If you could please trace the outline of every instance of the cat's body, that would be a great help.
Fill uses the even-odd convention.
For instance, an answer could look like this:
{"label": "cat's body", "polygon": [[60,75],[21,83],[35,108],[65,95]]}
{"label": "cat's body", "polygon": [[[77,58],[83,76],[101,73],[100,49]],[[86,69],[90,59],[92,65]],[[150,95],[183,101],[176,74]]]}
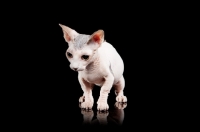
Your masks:
{"label": "cat's body", "polygon": [[79,102],[82,102],[81,107],[87,109],[91,109],[93,105],[94,101],[92,95],[92,89],[94,85],[101,86],[100,96],[98,100],[98,110],[108,110],[109,107],[107,103],[107,99],[111,88],[114,87],[116,95],[117,95],[116,100],[119,102],[127,102],[127,98],[123,95],[123,91],[125,84],[123,74],[124,68],[124,64],[122,59],[114,47],[110,44],[104,41],[104,34],[103,30],[99,30],[91,35],[86,35],[77,33],[76,31],[70,28],[60,24],[63,30],[64,37],[69,46],[67,50],[66,55],[70,63],[70,68],[78,72],[78,79],[84,93],[82,97],[80,97]]}
{"label": "cat's body", "polygon": [[104,82],[104,78],[107,74],[107,70],[113,75],[114,79],[113,85],[114,84],[116,84],[122,76],[124,68],[123,62],[121,58],[113,46],[106,42],[103,42],[101,47],[98,48],[98,55],[97,59],[95,59],[93,63],[92,63],[83,71],[79,71],[80,76],[81,76],[87,81],[90,83],[92,83],[99,86],[102,86]]}

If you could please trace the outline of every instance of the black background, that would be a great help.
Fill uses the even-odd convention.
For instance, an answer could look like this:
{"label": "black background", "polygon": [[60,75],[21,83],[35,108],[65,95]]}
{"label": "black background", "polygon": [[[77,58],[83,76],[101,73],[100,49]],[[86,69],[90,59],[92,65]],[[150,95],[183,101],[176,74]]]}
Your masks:
{"label": "black background", "polygon": [[[121,3],[117,6],[104,4],[97,6],[92,6],[83,4],[79,2],[69,3],[36,3],[28,4],[17,13],[13,12],[10,22],[15,29],[10,31],[13,35],[12,39],[16,40],[17,45],[14,45],[12,49],[19,48],[18,53],[13,59],[17,59],[15,66],[16,77],[21,79],[15,83],[20,85],[19,89],[14,90],[20,94],[21,101],[20,102],[24,108],[22,112],[25,116],[24,121],[32,126],[47,126],[50,128],[56,125],[62,126],[67,129],[68,127],[79,128],[82,126],[83,116],[79,107],[78,99],[83,93],[78,80],[78,73],[73,71],[69,67],[69,63],[65,55],[68,46],[63,37],[63,33],[58,23],[63,24],[83,34],[91,34],[100,29],[104,30],[105,34],[105,40],[113,45],[123,59],[125,68],[124,70],[125,86],[124,93],[128,99],[127,106],[124,110],[125,115],[122,127],[125,128],[153,124],[154,127],[159,124],[166,125],[161,121],[166,118],[167,113],[164,112],[166,103],[164,97],[167,91],[168,84],[166,78],[162,76],[168,72],[166,66],[169,67],[165,60],[166,56],[162,53],[166,52],[169,34],[168,33],[171,27],[172,20],[168,18],[168,12],[163,9],[165,5],[155,6],[151,6],[147,3],[138,4],[133,3],[128,6]],[[93,95],[95,103],[93,109],[95,118],[97,112],[96,103],[99,96],[100,88],[96,86],[93,91]],[[107,100],[111,110],[114,109],[115,99],[114,91],[112,89]]]}

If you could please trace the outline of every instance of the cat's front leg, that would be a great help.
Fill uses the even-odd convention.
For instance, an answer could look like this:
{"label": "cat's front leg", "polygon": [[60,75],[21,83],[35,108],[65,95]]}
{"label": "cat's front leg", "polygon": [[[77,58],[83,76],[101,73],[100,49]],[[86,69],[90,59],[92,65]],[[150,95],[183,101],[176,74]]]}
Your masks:
{"label": "cat's front leg", "polygon": [[92,94],[92,92],[93,84],[91,84],[86,81],[79,75],[78,78],[79,82],[84,93],[82,97],[80,97],[79,102],[81,102],[81,103],[80,107],[84,109],[92,109],[94,101]]}
{"label": "cat's front leg", "polygon": [[107,105],[108,94],[109,94],[113,84],[114,80],[114,78],[112,74],[108,74],[108,75],[104,77],[105,81],[102,87],[101,88],[100,92],[100,96],[97,103],[98,104],[97,109],[101,111],[108,110],[109,108],[108,103]]}

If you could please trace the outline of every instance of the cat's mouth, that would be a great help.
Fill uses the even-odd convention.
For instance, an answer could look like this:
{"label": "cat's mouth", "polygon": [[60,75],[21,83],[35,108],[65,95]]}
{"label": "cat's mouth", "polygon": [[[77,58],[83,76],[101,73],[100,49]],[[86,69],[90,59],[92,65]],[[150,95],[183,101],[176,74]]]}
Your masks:
{"label": "cat's mouth", "polygon": [[72,68],[71,67],[72,70],[78,72],[79,71],[83,71],[84,69]]}

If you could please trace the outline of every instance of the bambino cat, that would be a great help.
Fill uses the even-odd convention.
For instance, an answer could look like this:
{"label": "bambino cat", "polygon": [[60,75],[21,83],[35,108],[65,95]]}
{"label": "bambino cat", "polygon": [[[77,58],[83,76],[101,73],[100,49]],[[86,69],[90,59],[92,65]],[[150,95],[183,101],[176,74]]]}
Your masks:
{"label": "bambino cat", "polygon": [[60,24],[58,25],[62,28],[64,39],[68,44],[68,48],[66,52],[66,56],[70,63],[70,68],[73,70],[78,72],[78,79],[81,87],[83,91],[83,96],[79,97],[79,102],[81,102],[81,108],[88,109],[92,109],[94,101],[92,94],[92,90],[94,85],[100,86],[101,88],[99,97],[97,103],[97,109],[101,111],[108,110],[109,108],[107,101],[111,88],[115,88],[116,100],[118,102],[127,102],[127,99],[123,92],[125,85],[125,81],[123,76],[124,68],[124,63],[122,59],[115,48],[110,44],[104,40],[104,30],[99,30],[90,35],[83,34],[79,33],[73,29],[64,25]]}

